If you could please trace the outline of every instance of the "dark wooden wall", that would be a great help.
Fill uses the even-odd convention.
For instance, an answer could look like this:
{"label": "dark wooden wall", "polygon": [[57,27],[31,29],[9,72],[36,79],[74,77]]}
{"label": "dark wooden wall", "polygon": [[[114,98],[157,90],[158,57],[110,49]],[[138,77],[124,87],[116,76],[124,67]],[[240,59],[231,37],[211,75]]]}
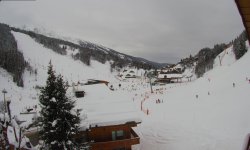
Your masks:
{"label": "dark wooden wall", "polygon": [[131,134],[130,135],[131,126],[126,124],[122,124],[124,125],[117,125],[109,126],[99,127],[91,128],[90,131],[87,132],[89,140],[94,140],[95,142],[99,142],[112,141],[112,131],[114,131],[123,130],[124,134],[124,139],[126,139],[130,138]]}

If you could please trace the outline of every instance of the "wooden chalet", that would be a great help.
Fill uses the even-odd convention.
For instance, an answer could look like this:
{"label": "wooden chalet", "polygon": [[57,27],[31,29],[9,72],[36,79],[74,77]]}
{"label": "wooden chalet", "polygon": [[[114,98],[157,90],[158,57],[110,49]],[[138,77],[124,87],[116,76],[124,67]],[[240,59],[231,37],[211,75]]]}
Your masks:
{"label": "wooden chalet", "polygon": [[[85,109],[86,114],[81,114],[81,118],[85,118],[81,123],[81,134],[75,138],[79,141],[91,142],[90,143],[91,150],[131,150],[133,145],[140,144],[140,139],[136,132],[132,129],[142,122],[139,116],[139,110],[136,109],[132,101],[126,99],[126,96],[119,95],[120,97],[118,100],[116,96],[114,98],[111,94],[115,93],[108,88],[105,84],[95,84],[93,85],[85,85],[84,88],[89,97],[83,101],[79,100],[76,102],[78,107],[85,106],[86,110]],[[108,98],[102,98],[107,95],[111,95],[112,96]],[[86,117],[83,116],[86,115]]]}
{"label": "wooden chalet", "polygon": [[91,144],[91,150],[131,150],[132,145],[139,144],[140,142],[140,138],[132,128],[137,126],[137,123],[133,122],[135,123],[126,123],[118,125],[111,125],[98,127],[92,127],[86,132],[87,134],[88,141],[93,141]]}
{"label": "wooden chalet", "polygon": [[[235,0],[237,6],[240,14],[242,18],[243,23],[247,32],[248,40],[250,36],[250,1],[248,0]],[[250,40],[249,43],[250,45]]]}
{"label": "wooden chalet", "polygon": [[[84,143],[86,142],[90,143],[90,150],[131,150],[133,145],[140,144],[140,138],[133,128],[137,126],[137,124],[141,123],[141,120],[139,116],[139,111],[134,106],[133,101],[127,100],[126,97],[119,94],[120,98],[115,97],[103,98],[107,95],[112,95],[114,92],[109,89],[109,87],[104,84],[94,84],[90,85],[84,85],[84,90],[89,97],[87,98],[79,98],[76,102],[76,110],[85,110],[80,112],[81,121],[80,128],[80,133],[77,135],[75,135],[75,140],[80,143]],[[33,131],[28,131],[25,135],[33,140],[30,142],[34,145],[38,145],[39,138],[35,139],[34,137],[38,137],[38,130]],[[71,95],[76,97],[73,88],[76,88],[73,86],[68,89]],[[83,87],[78,86],[78,89],[83,89]]]}

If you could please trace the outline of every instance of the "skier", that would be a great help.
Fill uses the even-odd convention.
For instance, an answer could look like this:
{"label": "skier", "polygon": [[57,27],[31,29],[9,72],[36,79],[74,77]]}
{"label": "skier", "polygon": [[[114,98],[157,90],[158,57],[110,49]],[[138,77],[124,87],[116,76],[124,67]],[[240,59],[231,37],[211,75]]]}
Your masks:
{"label": "skier", "polygon": [[196,95],[196,98],[198,98],[198,95]]}
{"label": "skier", "polygon": [[235,83],[233,83],[233,87],[235,87]]}

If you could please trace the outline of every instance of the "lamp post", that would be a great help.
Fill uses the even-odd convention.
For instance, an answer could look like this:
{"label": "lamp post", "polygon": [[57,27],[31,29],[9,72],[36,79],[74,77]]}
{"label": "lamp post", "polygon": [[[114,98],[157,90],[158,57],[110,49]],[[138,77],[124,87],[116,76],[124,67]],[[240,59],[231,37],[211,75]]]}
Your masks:
{"label": "lamp post", "polygon": [[3,89],[2,92],[4,95],[4,113],[6,113],[6,103],[5,94],[7,93],[6,89]]}

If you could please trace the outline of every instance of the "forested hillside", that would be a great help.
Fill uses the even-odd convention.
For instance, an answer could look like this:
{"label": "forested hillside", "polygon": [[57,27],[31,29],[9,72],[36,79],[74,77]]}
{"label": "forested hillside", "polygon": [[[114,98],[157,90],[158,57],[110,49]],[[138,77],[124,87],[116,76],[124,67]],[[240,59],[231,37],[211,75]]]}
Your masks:
{"label": "forested hillside", "polygon": [[24,61],[23,55],[22,53],[18,51],[17,45],[16,41],[14,37],[11,33],[11,29],[8,25],[2,24],[0,24],[0,67],[4,68],[5,69],[10,73],[11,73],[13,77],[13,81],[17,83],[18,86],[23,86],[23,82],[22,75],[24,71],[26,64],[25,59]]}

